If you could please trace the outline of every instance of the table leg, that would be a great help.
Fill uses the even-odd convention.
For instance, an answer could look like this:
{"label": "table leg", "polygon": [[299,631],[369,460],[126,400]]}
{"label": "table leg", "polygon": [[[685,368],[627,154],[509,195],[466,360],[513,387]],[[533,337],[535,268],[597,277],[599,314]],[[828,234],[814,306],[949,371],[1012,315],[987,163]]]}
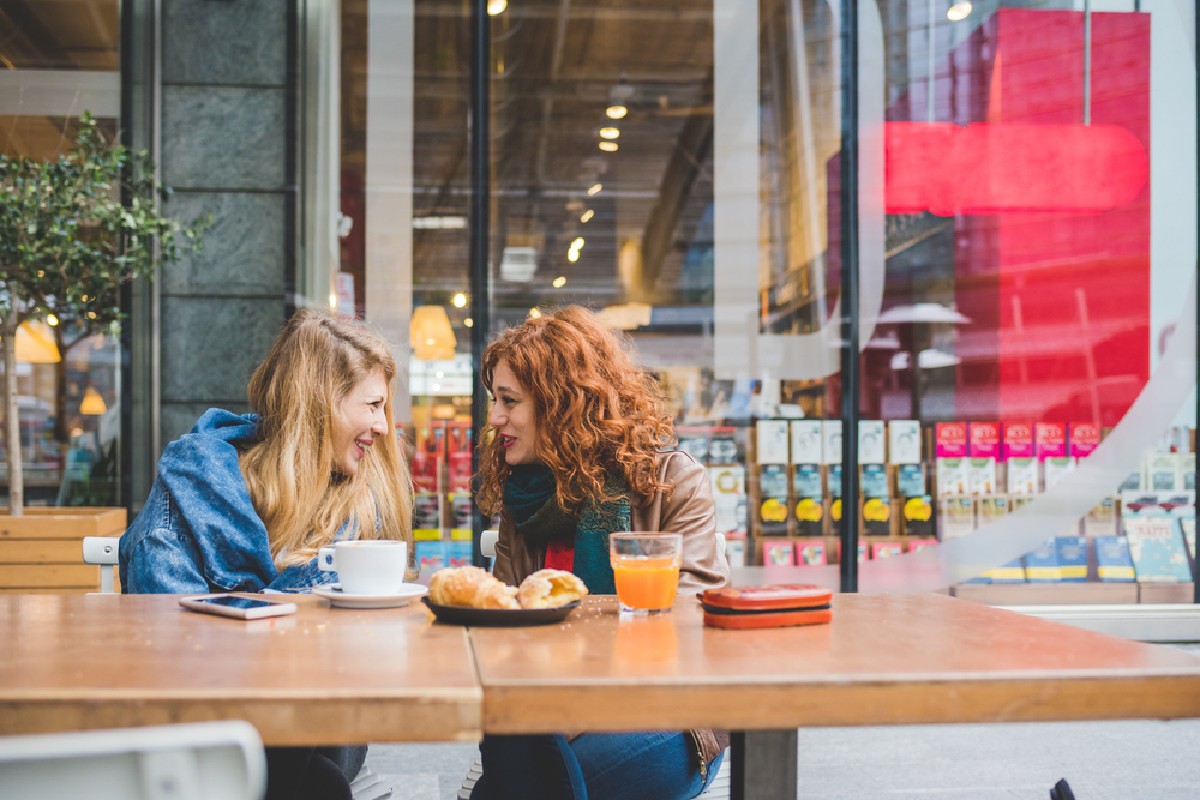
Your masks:
{"label": "table leg", "polygon": [[784,730],[759,730],[736,732],[732,733],[731,752],[732,762],[731,800],[796,800],[798,784],[798,734],[796,729]]}

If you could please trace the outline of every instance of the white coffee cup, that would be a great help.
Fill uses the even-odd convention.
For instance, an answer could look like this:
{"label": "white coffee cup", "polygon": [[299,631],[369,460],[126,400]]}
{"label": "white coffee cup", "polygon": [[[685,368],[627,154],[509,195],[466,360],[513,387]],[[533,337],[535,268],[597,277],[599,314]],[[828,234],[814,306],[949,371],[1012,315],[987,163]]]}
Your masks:
{"label": "white coffee cup", "polygon": [[333,546],[319,548],[318,563],[321,571],[337,571],[342,591],[347,594],[374,595],[388,595],[396,593],[404,582],[408,558],[407,543],[403,541],[385,540],[349,540],[336,542]]}

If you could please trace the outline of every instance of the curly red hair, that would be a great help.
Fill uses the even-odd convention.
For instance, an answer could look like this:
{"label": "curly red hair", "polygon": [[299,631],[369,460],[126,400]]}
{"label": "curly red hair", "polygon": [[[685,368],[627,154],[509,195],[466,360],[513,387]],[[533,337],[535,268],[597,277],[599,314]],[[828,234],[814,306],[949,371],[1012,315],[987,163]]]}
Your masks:
{"label": "curly red hair", "polygon": [[[674,442],[672,419],[665,411],[665,400],[655,377],[636,364],[628,338],[603,324],[590,310],[572,305],[505,330],[486,348],[482,360],[482,381],[491,394],[496,366],[503,361],[533,401],[538,434],[534,452],[556,477],[558,502],[567,511],[576,511],[586,503],[610,500],[603,488],[608,474],[620,475],[635,495],[648,499],[657,491],[670,491],[670,487],[657,481],[656,453]],[[503,486],[510,472],[502,448],[490,425],[481,437],[478,503],[485,513],[497,514],[502,506]]]}

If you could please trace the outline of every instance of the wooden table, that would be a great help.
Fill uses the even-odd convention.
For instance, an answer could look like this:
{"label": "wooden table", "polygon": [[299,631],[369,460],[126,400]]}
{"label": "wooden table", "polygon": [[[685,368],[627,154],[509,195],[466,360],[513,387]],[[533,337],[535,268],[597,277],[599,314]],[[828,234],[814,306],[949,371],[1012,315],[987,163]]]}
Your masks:
{"label": "wooden table", "polygon": [[681,596],[672,614],[657,618],[619,621],[611,598],[591,598],[561,626],[517,629],[472,629],[471,639],[484,691],[484,731],[491,733],[622,730],[721,727],[735,730],[733,762],[735,797],[774,798],[796,796],[796,728],[805,726],[1199,717],[1200,713],[1200,658],[1182,651],[1119,639],[940,595],[914,595],[837,595],[832,625],[739,631],[704,628],[696,600]]}
{"label": "wooden table", "polygon": [[182,610],[175,595],[0,595],[0,735],[123,727],[202,720],[245,719],[255,726],[266,743],[280,745],[359,743],[386,741],[474,741],[481,737],[481,694],[465,629],[434,625],[424,607],[372,610],[332,609],[319,597],[299,597],[296,615],[245,622]]}
{"label": "wooden table", "polygon": [[941,595],[838,595],[831,625],[746,631],[705,629],[694,598],[681,598],[670,616],[620,621],[612,598],[591,598],[561,624],[527,628],[462,628],[436,624],[418,603],[405,608],[361,611],[332,609],[319,597],[300,598],[297,615],[248,623],[182,611],[173,596],[0,595],[0,735],[237,718],[252,722],[268,744],[317,744],[478,739],[482,734],[721,727],[736,730],[733,761],[734,796],[775,799],[796,795],[796,729],[801,726],[1200,717],[1200,658],[1180,650],[1127,641]]}

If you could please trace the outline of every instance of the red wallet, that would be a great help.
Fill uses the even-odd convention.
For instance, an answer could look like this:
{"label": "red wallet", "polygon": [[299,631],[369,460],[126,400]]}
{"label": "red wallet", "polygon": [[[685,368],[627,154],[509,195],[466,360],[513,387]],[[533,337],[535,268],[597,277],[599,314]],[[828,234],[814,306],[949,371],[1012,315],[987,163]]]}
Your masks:
{"label": "red wallet", "polygon": [[704,612],[703,617],[704,624],[716,627],[739,629],[821,624],[828,623],[832,620],[832,591],[820,586],[805,584],[779,584],[754,587],[711,589],[698,594]]}

